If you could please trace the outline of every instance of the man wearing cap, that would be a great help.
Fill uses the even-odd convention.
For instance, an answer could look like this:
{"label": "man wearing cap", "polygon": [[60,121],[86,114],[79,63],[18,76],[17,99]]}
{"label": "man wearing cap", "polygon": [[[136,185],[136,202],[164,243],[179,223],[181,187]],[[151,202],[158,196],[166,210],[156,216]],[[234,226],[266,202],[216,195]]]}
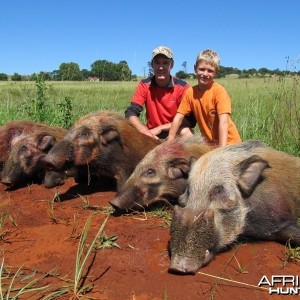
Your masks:
{"label": "man wearing cap", "polygon": [[[165,139],[168,135],[169,130],[173,119],[176,114],[179,105],[183,94],[189,86],[186,82],[175,77],[171,76],[170,72],[174,65],[173,54],[170,48],[163,46],[159,46],[153,50],[151,64],[154,72],[153,76],[143,80],[139,83],[133,96],[131,103],[125,112],[125,116],[133,126],[142,133],[156,139]],[[192,115],[186,117],[178,132],[180,136],[187,137],[192,135],[192,129],[196,123],[194,116]],[[147,121],[146,126],[138,119],[145,105],[146,111],[146,117]]]}

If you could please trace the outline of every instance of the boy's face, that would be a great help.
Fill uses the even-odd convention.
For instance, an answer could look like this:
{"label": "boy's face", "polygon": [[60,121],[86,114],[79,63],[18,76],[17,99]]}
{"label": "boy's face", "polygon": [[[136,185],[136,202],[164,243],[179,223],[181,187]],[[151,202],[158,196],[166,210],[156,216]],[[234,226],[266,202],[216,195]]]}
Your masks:
{"label": "boy's face", "polygon": [[209,63],[205,62],[206,61],[202,61],[195,65],[194,68],[198,81],[198,85],[201,86],[205,87],[210,85],[215,77],[217,73],[217,71],[215,67]]}

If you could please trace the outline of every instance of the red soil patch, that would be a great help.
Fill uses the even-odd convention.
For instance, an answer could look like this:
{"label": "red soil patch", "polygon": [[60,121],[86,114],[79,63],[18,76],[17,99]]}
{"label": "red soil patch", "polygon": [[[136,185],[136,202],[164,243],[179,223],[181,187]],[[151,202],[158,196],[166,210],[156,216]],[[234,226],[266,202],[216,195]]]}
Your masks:
{"label": "red soil patch", "polygon": [[[138,300],[155,299],[192,299],[282,299],[282,296],[269,295],[267,290],[263,290],[256,287],[263,275],[269,276],[278,274],[291,275],[298,275],[300,268],[296,263],[289,263],[282,268],[285,255],[285,246],[274,242],[244,243],[216,256],[210,264],[198,271],[215,276],[220,276],[232,281],[227,281],[201,274],[181,276],[168,273],[169,261],[167,246],[169,238],[169,229],[165,221],[150,214],[140,214],[136,215],[116,216],[110,215],[104,229],[107,236],[115,235],[120,249],[114,247],[96,251],[90,258],[85,268],[86,283],[93,282],[93,288],[83,299],[134,299]],[[5,232],[0,243],[4,259],[4,264],[15,269],[21,266],[27,270],[36,270],[38,276],[50,272],[56,276],[47,276],[40,284],[63,285],[67,284],[61,278],[74,280],[76,254],[79,241],[78,237],[88,217],[93,214],[87,242],[92,240],[107,216],[105,213],[83,208],[84,203],[80,195],[86,198],[92,206],[109,208],[108,200],[114,197],[115,191],[106,191],[96,186],[79,186],[70,179],[58,189],[61,201],[54,203],[52,211],[50,204],[57,189],[47,189],[41,185],[36,184],[10,191],[1,186],[0,191],[1,200],[0,212],[9,214],[17,222],[15,227],[8,217],[3,228]],[[74,292],[71,292],[55,299],[74,299]],[[43,299],[46,295],[30,296],[30,299]],[[291,296],[284,296],[285,300]],[[72,234],[75,227],[76,233]],[[248,284],[242,285],[237,282]]]}

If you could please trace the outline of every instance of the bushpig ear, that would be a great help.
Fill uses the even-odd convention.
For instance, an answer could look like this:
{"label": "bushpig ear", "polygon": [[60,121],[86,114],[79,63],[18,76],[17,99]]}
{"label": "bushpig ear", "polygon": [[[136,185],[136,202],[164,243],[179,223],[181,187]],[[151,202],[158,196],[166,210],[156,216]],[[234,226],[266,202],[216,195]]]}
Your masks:
{"label": "bushpig ear", "polygon": [[239,163],[237,167],[239,171],[240,175],[237,181],[237,183],[240,189],[244,194],[248,196],[252,193],[260,179],[263,172],[265,168],[269,167],[268,161],[264,160],[264,159],[257,155],[254,155],[244,160],[240,163]]}
{"label": "bushpig ear", "polygon": [[205,215],[207,219],[211,219],[214,218],[214,210],[212,209],[208,209],[205,213]]}
{"label": "bushpig ear", "polygon": [[56,138],[54,136],[50,135],[44,135],[46,136],[42,136],[38,141],[37,146],[39,150],[44,151],[48,151],[53,147],[56,142]]}
{"label": "bushpig ear", "polygon": [[193,156],[191,156],[189,162],[190,168],[192,168],[192,166],[196,163],[197,159]]}
{"label": "bushpig ear", "polygon": [[20,130],[17,129],[11,132],[10,133],[10,144],[13,145],[19,141],[22,133]]}
{"label": "bushpig ear", "polygon": [[120,136],[119,132],[115,126],[108,126],[104,128],[103,128],[101,133],[100,135],[100,139],[103,144],[106,144],[110,142],[115,139],[116,139],[120,140]]}
{"label": "bushpig ear", "polygon": [[174,159],[167,164],[167,173],[169,177],[169,178],[174,179],[182,178],[186,178],[188,177],[188,173],[190,169],[189,163],[186,159],[182,158],[177,158],[175,159]]}
{"label": "bushpig ear", "polygon": [[214,220],[214,210],[212,209],[208,209],[205,213],[205,215],[204,213],[205,219],[207,224],[213,224]]}
{"label": "bushpig ear", "polygon": [[[177,205],[174,205],[173,212],[172,220],[178,222],[180,221],[180,223],[185,223],[186,221],[186,210],[183,210],[185,209]],[[173,224],[175,223],[173,222],[172,222]]]}

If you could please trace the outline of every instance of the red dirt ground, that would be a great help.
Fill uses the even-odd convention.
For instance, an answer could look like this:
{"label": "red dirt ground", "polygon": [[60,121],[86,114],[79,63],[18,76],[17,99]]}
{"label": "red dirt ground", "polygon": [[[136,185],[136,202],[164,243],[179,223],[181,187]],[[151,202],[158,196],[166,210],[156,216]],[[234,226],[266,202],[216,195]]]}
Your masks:
{"label": "red dirt ground", "polygon": [[[81,299],[129,299],[133,300],[164,299],[174,300],[215,299],[275,299],[290,299],[299,296],[283,296],[269,295],[268,290],[256,288],[263,275],[270,279],[270,275],[299,275],[300,266],[295,263],[289,263],[282,267],[285,256],[285,246],[274,242],[246,243],[236,245],[231,249],[218,255],[209,265],[199,270],[203,273],[182,276],[168,273],[169,259],[167,248],[169,237],[169,227],[165,221],[151,214],[132,214],[120,216],[109,215],[104,231],[107,236],[117,236],[117,243],[121,249],[114,247],[96,251],[90,258],[84,270],[86,277],[86,283],[93,282],[93,289]],[[38,276],[49,273],[56,276],[48,276],[37,284],[48,284],[52,287],[66,285],[66,279],[74,280],[75,261],[79,241],[78,237],[88,217],[92,215],[91,225],[88,236],[88,242],[92,240],[108,214],[84,207],[83,196],[94,207],[110,208],[107,201],[115,196],[113,189],[107,191],[97,184],[87,186],[77,185],[72,179],[68,179],[65,184],[57,189],[46,189],[43,185],[34,184],[11,191],[7,190],[4,186],[0,186],[0,194],[1,198],[0,211],[4,215],[11,216],[16,223],[16,227],[8,217],[2,229],[2,239],[0,243],[4,260],[4,265],[16,269],[22,266],[23,270],[36,270]],[[68,293],[54,299],[76,299],[72,290]],[[52,211],[50,203],[58,190],[61,202],[54,202]],[[47,294],[29,296],[21,299],[44,299]],[[216,277],[224,277],[226,281]]]}

